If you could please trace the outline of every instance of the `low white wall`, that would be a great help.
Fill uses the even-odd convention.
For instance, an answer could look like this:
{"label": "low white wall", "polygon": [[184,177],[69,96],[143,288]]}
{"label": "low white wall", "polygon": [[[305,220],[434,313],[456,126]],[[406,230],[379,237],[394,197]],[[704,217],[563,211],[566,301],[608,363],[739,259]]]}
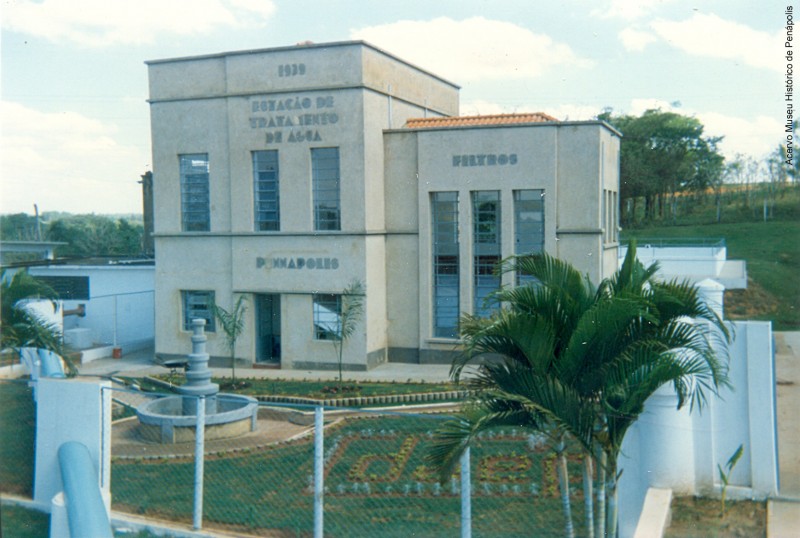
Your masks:
{"label": "low white wall", "polygon": [[730,486],[752,498],[765,498],[778,492],[776,393],[773,342],[770,322],[731,322],[736,337],[729,347],[730,364],[729,377],[734,389],[722,391],[720,397],[710,397],[706,408],[702,411],[676,410],[677,400],[670,386],[662,387],[646,404],[644,413],[624,438],[620,466],[624,471],[619,484],[620,536],[632,536],[639,518],[646,490],[651,487],[673,489],[676,495],[687,494],[718,495],[720,487],[717,465],[724,465],[741,443],[745,452],[731,474]]}
{"label": "low white wall", "polygon": [[[636,250],[637,257],[642,264],[648,266],[657,261],[660,267],[658,275],[667,279],[676,277],[700,280],[707,278],[715,278],[721,273],[726,262],[727,251],[725,247],[719,246],[657,246],[639,243]],[[621,246],[618,251],[619,262],[621,266],[627,252],[627,246]]]}
{"label": "low white wall", "polygon": [[78,441],[88,448],[98,474],[101,490],[107,504],[110,500],[110,489],[111,395],[110,382],[84,378],[57,379],[49,378],[40,378],[38,385],[34,485],[34,502],[45,511],[49,511],[53,497],[63,489],[58,459],[58,449],[66,441]]}

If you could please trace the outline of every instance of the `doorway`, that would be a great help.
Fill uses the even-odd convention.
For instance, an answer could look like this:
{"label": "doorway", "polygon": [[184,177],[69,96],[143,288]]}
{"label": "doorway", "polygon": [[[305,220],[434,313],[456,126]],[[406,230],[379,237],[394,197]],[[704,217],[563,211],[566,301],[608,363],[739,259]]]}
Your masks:
{"label": "doorway", "polygon": [[281,303],[279,294],[257,294],[256,298],[257,314],[257,342],[256,359],[258,363],[279,365],[281,360]]}

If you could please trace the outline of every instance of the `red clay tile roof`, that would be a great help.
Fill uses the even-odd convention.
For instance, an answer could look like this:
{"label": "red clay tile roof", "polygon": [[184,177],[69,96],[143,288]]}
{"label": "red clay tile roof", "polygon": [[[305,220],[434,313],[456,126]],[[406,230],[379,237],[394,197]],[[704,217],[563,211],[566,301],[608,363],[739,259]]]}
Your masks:
{"label": "red clay tile roof", "polygon": [[534,113],[524,113],[468,116],[425,118],[415,118],[407,120],[406,127],[411,129],[424,128],[447,127],[462,127],[484,125],[499,125],[529,123],[558,122],[558,119],[541,112]]}

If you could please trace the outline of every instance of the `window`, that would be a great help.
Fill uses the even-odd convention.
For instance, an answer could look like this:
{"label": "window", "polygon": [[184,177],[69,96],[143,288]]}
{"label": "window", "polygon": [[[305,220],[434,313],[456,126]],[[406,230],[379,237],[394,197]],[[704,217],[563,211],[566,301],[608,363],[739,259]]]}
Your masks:
{"label": "window", "polygon": [[494,309],[487,300],[492,292],[500,288],[501,277],[494,272],[501,258],[501,228],[500,191],[473,191],[472,196],[473,232],[473,314],[483,316],[489,315]]}
{"label": "window", "polygon": [[215,298],[215,293],[212,291],[182,291],[183,313],[184,320],[183,327],[187,331],[192,330],[192,321],[195,319],[206,319],[205,331],[209,332],[215,332],[215,318],[214,314]]}
{"label": "window", "polygon": [[341,329],[341,295],[331,294],[315,294],[313,297],[313,312],[314,334],[315,339],[320,340],[338,340]]}
{"label": "window", "polygon": [[613,243],[618,241],[618,222],[617,193],[609,190],[604,190],[603,208],[604,232],[604,243]]}
{"label": "window", "polygon": [[431,200],[432,214],[433,287],[433,332],[436,337],[456,338],[458,334],[458,319],[460,310],[459,299],[458,192],[438,192],[432,194]]}
{"label": "window", "polygon": [[276,149],[268,151],[256,151],[252,153],[253,158],[255,217],[255,231],[280,231],[279,190],[278,153]]}
{"label": "window", "polygon": [[[520,255],[540,253],[544,251],[544,190],[536,189],[532,190],[522,190],[514,191],[515,255]],[[517,283],[529,282],[532,278],[525,275],[517,274]]]}
{"label": "window", "polygon": [[312,179],[314,214],[314,229],[320,231],[330,230],[335,231],[341,229],[340,214],[340,165],[338,148],[319,148],[311,150],[312,168]]}
{"label": "window", "polygon": [[181,199],[182,231],[210,231],[209,165],[208,154],[179,155],[180,165]]}
{"label": "window", "polygon": [[59,298],[63,300],[90,300],[90,281],[88,276],[42,276],[36,275],[35,279],[49,286],[57,293]]}

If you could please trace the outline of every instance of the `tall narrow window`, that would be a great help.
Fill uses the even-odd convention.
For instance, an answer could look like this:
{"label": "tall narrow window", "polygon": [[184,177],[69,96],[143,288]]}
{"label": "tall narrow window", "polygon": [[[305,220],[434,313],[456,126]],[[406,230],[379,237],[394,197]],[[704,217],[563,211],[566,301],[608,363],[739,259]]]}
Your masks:
{"label": "tall narrow window", "polygon": [[[538,189],[514,191],[515,255],[534,254],[544,252],[544,190]],[[529,282],[532,277],[522,274],[517,274],[517,283]]]}
{"label": "tall narrow window", "polygon": [[340,165],[338,148],[318,148],[311,150],[312,168],[312,178],[314,213],[314,229],[319,231],[332,230],[341,230],[340,213]]}
{"label": "tall narrow window", "polygon": [[206,319],[205,331],[209,332],[215,332],[215,318],[214,314],[215,296],[215,291],[182,291],[183,313],[183,326],[184,330],[192,330],[192,321],[195,319]]}
{"label": "tall narrow window", "polygon": [[255,217],[255,230],[260,231],[280,231],[279,190],[278,152],[274,150],[267,151],[256,151],[252,153],[253,158]]}
{"label": "tall narrow window", "polygon": [[495,270],[501,258],[501,220],[500,197],[499,191],[473,191],[472,196],[473,234],[473,294],[474,300],[473,311],[475,315],[485,316],[490,314],[494,308],[488,303],[488,296],[500,287],[501,279]]}
{"label": "tall narrow window", "polygon": [[208,154],[187,154],[179,156],[180,164],[181,202],[182,231],[210,231],[209,163]]}
{"label": "tall narrow window", "polygon": [[612,243],[618,241],[618,227],[617,216],[618,212],[617,205],[617,193],[610,190],[604,190],[603,216],[604,220],[604,231],[605,229],[604,239],[605,243]]}
{"label": "tall narrow window", "polygon": [[458,334],[458,319],[460,310],[459,299],[459,260],[458,215],[458,192],[438,192],[432,194],[432,240],[433,262],[433,332],[436,337],[456,338]]}

